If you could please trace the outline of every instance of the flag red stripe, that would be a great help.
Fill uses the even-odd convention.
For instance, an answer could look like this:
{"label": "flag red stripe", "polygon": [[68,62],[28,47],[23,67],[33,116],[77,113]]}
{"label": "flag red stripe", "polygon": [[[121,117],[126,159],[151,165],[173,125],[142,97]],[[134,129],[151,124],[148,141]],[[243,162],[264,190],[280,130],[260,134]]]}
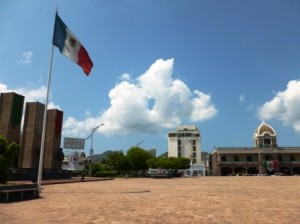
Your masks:
{"label": "flag red stripe", "polygon": [[83,68],[84,73],[88,76],[93,66],[93,63],[90,58],[86,50],[82,45],[78,53],[78,60],[77,64]]}

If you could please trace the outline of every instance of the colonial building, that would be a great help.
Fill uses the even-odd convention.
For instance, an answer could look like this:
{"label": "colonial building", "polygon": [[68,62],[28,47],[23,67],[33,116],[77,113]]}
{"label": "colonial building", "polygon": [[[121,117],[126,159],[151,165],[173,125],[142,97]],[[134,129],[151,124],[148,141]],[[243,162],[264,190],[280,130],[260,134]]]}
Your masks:
{"label": "colonial building", "polygon": [[211,155],[211,174],[215,176],[240,175],[267,174],[271,175],[275,173],[281,173],[285,175],[291,175],[300,174],[300,147],[279,147],[277,143],[277,135],[274,129],[269,125],[264,122],[262,122],[254,132],[253,137],[254,143],[254,147],[218,147],[212,150]]}

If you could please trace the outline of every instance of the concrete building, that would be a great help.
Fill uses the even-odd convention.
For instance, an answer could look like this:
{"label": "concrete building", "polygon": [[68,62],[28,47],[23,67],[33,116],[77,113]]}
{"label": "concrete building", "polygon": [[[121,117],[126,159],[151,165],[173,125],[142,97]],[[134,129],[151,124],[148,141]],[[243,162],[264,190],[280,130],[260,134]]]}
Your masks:
{"label": "concrete building", "polygon": [[183,126],[178,126],[176,131],[172,131],[168,133],[168,157],[174,157],[178,158],[182,157],[185,158],[189,158],[193,164],[201,164],[201,155],[200,142],[201,138],[200,137],[200,133],[198,129],[195,125],[187,125]]}
{"label": "concrete building", "polygon": [[[43,121],[45,105],[37,102],[30,102],[26,104],[23,129],[21,135],[21,123],[23,114],[24,96],[12,92],[10,93],[1,93],[0,98],[0,134],[4,136],[9,143],[14,141],[20,145],[20,150],[11,168],[10,178],[15,180],[30,179],[35,179],[37,173],[37,169],[39,165],[39,158],[41,147],[41,143],[43,127]],[[56,178],[59,176],[65,176],[65,173],[58,172],[60,169],[59,157],[62,157],[59,153],[61,141],[61,137],[63,117],[63,112],[59,110],[53,109],[47,111],[47,115],[45,139],[44,157],[43,162],[43,178]]]}
{"label": "concrete building", "polygon": [[21,148],[20,152],[19,165],[20,168],[38,168],[42,134],[43,126],[43,121],[45,105],[41,103],[35,102],[28,102],[26,104],[24,122],[24,126],[23,131]]}
{"label": "concrete building", "polygon": [[255,130],[253,135],[254,147],[218,147],[212,150],[211,155],[211,163],[212,175],[217,176],[238,175],[236,174],[245,175],[271,175],[277,173],[281,173],[285,175],[291,175],[300,174],[300,147],[279,147],[277,143],[277,135],[274,129],[263,121]]}
{"label": "concrete building", "polygon": [[63,117],[63,112],[59,110],[55,109],[54,109],[47,110],[46,136],[45,142],[44,157],[43,168],[46,169],[58,169],[59,164],[57,159],[57,155],[59,148],[60,150],[61,138],[62,127]]}
{"label": "concrete building", "polygon": [[195,125],[185,125],[183,126],[178,126],[176,131],[172,131],[168,133],[168,157],[183,158],[188,158],[191,160],[191,164],[190,169],[185,173],[188,175],[205,175],[205,168],[204,164],[201,159],[201,154],[200,139],[201,141],[200,132]]}
{"label": "concrete building", "polygon": [[13,92],[9,92],[7,93],[1,93],[0,98],[0,134],[4,136],[10,144],[12,142],[20,143],[20,132],[22,116],[24,103],[24,96],[18,94]]}
{"label": "concrete building", "polygon": [[[43,127],[43,123],[44,111],[45,105],[41,103],[35,102],[30,102],[26,104],[23,135],[20,153],[19,164],[19,168],[32,168],[37,169],[39,165],[39,158],[41,147],[41,143]],[[46,133],[44,153],[43,168],[46,169],[58,169],[58,165],[57,154],[60,147],[61,141],[61,135],[63,112],[55,109],[54,109],[47,111]]]}

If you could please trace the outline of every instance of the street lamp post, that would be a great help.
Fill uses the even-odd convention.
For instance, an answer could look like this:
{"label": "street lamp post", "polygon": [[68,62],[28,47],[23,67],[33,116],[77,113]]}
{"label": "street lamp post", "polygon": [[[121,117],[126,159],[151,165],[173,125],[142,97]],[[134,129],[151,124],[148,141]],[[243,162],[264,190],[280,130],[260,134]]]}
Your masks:
{"label": "street lamp post", "polygon": [[89,170],[89,177],[91,177],[91,167],[93,152],[94,152],[93,147],[93,135],[94,133],[99,127],[104,125],[105,124],[101,124],[97,126],[98,127],[93,128],[91,133],[86,139],[86,140],[90,138],[91,138],[91,142],[90,155]]}

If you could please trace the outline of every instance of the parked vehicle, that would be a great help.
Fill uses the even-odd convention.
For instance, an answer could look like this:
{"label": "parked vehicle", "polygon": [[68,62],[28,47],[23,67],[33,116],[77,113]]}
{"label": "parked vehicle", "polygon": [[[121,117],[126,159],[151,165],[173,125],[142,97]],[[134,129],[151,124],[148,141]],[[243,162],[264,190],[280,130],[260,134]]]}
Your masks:
{"label": "parked vehicle", "polygon": [[149,176],[153,178],[171,178],[173,175],[171,170],[161,169],[153,169],[149,168],[148,173]]}

